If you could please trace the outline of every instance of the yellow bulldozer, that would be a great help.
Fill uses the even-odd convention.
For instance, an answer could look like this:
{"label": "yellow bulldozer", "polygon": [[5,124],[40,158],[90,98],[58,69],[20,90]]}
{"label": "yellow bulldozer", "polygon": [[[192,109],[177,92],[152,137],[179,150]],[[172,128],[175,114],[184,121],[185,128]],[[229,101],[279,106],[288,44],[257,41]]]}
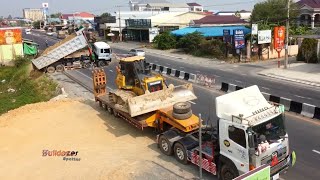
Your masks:
{"label": "yellow bulldozer", "polygon": [[133,117],[157,110],[169,107],[179,102],[184,102],[196,99],[193,89],[192,84],[188,84],[177,86],[170,84],[168,86],[164,78],[161,74],[153,74],[151,71],[150,64],[145,61],[145,57],[139,56],[132,56],[130,57],[126,57],[118,58],[119,64],[116,68],[116,84],[118,89],[114,90],[109,93],[109,98],[114,104],[115,102],[117,108],[129,113],[131,117]]}

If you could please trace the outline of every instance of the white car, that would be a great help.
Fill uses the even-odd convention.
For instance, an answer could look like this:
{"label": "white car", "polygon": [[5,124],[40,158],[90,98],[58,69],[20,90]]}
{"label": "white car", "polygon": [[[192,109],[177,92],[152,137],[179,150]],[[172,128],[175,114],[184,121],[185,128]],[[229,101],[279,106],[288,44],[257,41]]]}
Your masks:
{"label": "white car", "polygon": [[47,32],[46,34],[50,36],[53,36],[53,32]]}
{"label": "white car", "polygon": [[25,29],[25,33],[27,34],[31,34],[31,29]]}
{"label": "white car", "polygon": [[131,49],[129,52],[130,55],[139,56],[143,56],[144,57],[145,56],[145,52],[143,50],[139,49]]}

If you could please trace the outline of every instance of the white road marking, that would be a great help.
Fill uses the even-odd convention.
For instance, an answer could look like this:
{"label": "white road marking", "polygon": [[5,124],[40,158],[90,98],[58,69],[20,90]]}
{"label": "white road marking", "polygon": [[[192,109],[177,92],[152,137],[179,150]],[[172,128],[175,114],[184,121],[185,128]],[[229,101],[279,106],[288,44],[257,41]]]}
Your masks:
{"label": "white road marking", "polygon": [[264,87],[260,87],[263,89],[269,90],[271,89]]}
{"label": "white road marking", "polygon": [[222,76],[216,75],[212,75],[215,77],[220,77]]}
{"label": "white road marking", "polygon": [[184,67],[179,67],[182,69],[184,69]]}
{"label": "white road marking", "polygon": [[171,65],[172,64],[166,63],[167,65]]}
{"label": "white road marking", "polygon": [[192,104],[196,104],[196,103],[192,101],[187,101]]}
{"label": "white road marking", "polygon": [[113,70],[108,70],[111,72],[113,72]]}
{"label": "white road marking", "polygon": [[311,150],[314,152],[318,154],[320,154],[320,152],[316,150]]}
{"label": "white road marking", "polygon": [[201,72],[197,70],[195,72],[199,73]]}
{"label": "white road marking", "polygon": [[302,96],[296,95],[295,96],[297,97],[306,99],[310,99],[311,101],[312,98]]}
{"label": "white road marking", "polygon": [[236,80],[235,81],[235,82],[242,83],[242,81]]}
{"label": "white road marking", "polygon": [[248,74],[242,73],[239,74],[246,76]]}

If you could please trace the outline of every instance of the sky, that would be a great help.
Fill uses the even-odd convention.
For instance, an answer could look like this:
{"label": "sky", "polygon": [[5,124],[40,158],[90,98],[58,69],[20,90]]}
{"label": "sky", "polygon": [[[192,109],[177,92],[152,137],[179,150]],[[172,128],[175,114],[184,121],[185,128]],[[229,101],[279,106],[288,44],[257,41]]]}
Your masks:
{"label": "sky", "polygon": [[[109,12],[112,13],[116,10],[116,6],[124,6],[120,8],[122,11],[129,10],[128,0],[9,0],[2,0],[7,2],[2,4],[0,7],[0,16],[7,17],[10,15],[13,17],[22,17],[22,8],[41,8],[43,2],[49,3],[49,14],[58,12],[67,13],[72,13],[82,11],[90,12],[96,15],[99,15],[105,12]],[[255,3],[263,1],[264,0],[167,0],[168,2],[175,3],[183,3],[196,2],[199,4],[203,5],[205,9],[214,11],[215,12],[222,10],[231,10],[233,11],[242,9],[251,11]],[[10,2],[11,5],[3,5]]]}

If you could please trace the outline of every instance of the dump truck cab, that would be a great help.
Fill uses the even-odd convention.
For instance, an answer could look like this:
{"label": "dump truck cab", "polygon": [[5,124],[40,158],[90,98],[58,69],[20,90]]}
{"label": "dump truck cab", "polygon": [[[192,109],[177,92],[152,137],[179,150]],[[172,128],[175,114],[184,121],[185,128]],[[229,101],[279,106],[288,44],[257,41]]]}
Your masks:
{"label": "dump truck cab", "polygon": [[107,43],[103,42],[94,42],[93,45],[93,50],[95,58],[97,61],[97,65],[100,67],[102,67],[111,62],[112,52],[111,48]]}
{"label": "dump truck cab", "polygon": [[131,57],[120,58],[119,61],[119,65],[117,68],[117,72],[116,83],[119,89],[131,90],[138,95],[140,95],[144,94],[148,91],[149,92],[153,92],[158,91],[163,89],[165,85],[164,79],[161,75],[157,74],[158,75],[153,75],[151,74],[151,70],[149,64],[145,61],[145,57],[139,56],[133,56]]}

